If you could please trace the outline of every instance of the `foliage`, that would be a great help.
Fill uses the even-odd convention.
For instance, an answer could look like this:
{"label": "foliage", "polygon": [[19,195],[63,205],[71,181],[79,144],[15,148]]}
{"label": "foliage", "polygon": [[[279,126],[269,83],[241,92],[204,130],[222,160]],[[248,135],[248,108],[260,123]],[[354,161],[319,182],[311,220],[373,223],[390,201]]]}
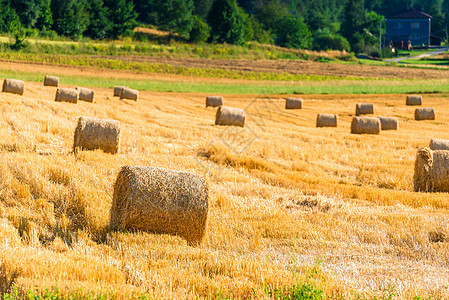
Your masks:
{"label": "foliage", "polygon": [[190,41],[196,43],[206,42],[210,35],[210,29],[207,23],[203,21],[200,17],[196,16],[193,16],[193,23],[189,38]]}
{"label": "foliage", "polygon": [[312,42],[312,35],[310,31],[305,23],[301,17],[295,17],[290,15],[285,17],[279,21],[276,27],[276,39],[275,41],[277,45],[286,47],[290,48],[303,49],[307,49],[311,48]]}
{"label": "foliage", "polygon": [[245,42],[245,18],[244,13],[237,5],[236,0],[215,0],[208,16],[208,22],[211,28],[211,36],[210,41],[218,43],[226,43],[240,45]]}
{"label": "foliage", "polygon": [[112,28],[109,36],[114,38],[131,36],[135,27],[137,26],[137,13],[135,12],[133,2],[129,0],[106,0],[105,3],[110,10],[109,19],[112,24]]}
{"label": "foliage", "polygon": [[331,33],[328,29],[324,31],[318,31],[317,35],[314,40],[314,44],[313,45],[315,50],[328,50],[332,49],[337,50],[341,50],[350,51],[350,45],[348,41],[342,36],[338,34]]}
{"label": "foliage", "polygon": [[156,23],[161,30],[169,31],[169,40],[171,37],[172,33],[178,33],[184,36],[188,36],[189,32],[191,31],[193,22],[192,16],[193,8],[193,0],[155,0],[153,6],[153,11],[156,17],[155,18]]}

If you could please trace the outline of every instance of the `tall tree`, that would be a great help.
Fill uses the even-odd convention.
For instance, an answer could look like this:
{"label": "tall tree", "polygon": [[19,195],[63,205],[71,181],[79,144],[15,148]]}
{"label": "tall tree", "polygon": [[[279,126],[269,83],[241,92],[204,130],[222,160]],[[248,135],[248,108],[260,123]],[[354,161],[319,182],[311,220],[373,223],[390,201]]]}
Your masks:
{"label": "tall tree", "polygon": [[108,11],[106,6],[104,6],[103,0],[91,0],[87,7],[87,9],[89,16],[90,22],[85,32],[85,35],[90,37],[94,39],[102,39],[106,38],[111,30],[113,25],[108,18]]}
{"label": "tall tree", "polygon": [[209,13],[213,3],[213,0],[194,0],[194,9],[193,13],[203,18],[204,19],[206,19]]}
{"label": "tall tree", "polygon": [[115,38],[127,36],[131,36],[135,27],[137,26],[137,14],[134,9],[134,6],[132,0],[105,0],[104,3],[109,9],[109,20],[113,23],[109,36]]}
{"label": "tall tree", "polygon": [[354,45],[360,37],[362,33],[364,24],[366,20],[365,15],[364,0],[347,0],[346,4],[344,8],[344,17],[343,21],[341,25],[341,31],[342,35],[346,38],[351,45]]}
{"label": "tall tree", "polygon": [[194,6],[193,4],[193,0],[154,0],[154,11],[156,15],[156,20],[157,24],[161,30],[169,31],[169,39],[171,39],[172,33],[177,33],[187,37],[192,28],[193,22],[192,14]]}
{"label": "tall tree", "polygon": [[211,28],[211,41],[220,43],[241,44],[245,43],[245,19],[235,0],[215,0],[208,16],[208,23]]}
{"label": "tall tree", "polygon": [[259,22],[264,25],[265,29],[274,29],[277,23],[288,14],[287,6],[280,2],[280,0],[256,0],[254,5],[255,15]]}
{"label": "tall tree", "polygon": [[297,17],[292,15],[288,15],[279,21],[276,27],[276,37],[275,41],[277,45],[290,48],[305,49],[310,49],[312,45],[312,35],[307,25],[306,25],[301,17]]}
{"label": "tall tree", "polygon": [[41,5],[41,9],[40,14],[36,22],[36,28],[37,28],[44,31],[48,30],[52,27],[53,23],[53,16],[51,8],[51,0],[42,0]]}
{"label": "tall tree", "polygon": [[78,38],[82,36],[87,27],[89,23],[89,16],[86,10],[86,1],[82,0],[52,0],[51,5],[54,21],[53,25],[53,29],[59,34],[64,36],[68,36],[74,38]]}
{"label": "tall tree", "polygon": [[30,28],[34,27],[38,19],[41,14],[41,10],[43,5],[43,0],[15,0],[11,2],[11,6],[17,13],[22,24],[26,27]]}

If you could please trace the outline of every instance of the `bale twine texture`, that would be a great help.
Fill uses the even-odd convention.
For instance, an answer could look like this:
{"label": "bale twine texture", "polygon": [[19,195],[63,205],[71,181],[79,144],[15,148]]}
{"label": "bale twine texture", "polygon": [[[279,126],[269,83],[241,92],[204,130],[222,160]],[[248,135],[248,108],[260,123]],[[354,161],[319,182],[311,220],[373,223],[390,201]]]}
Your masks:
{"label": "bale twine texture", "polygon": [[55,100],[55,101],[60,102],[64,102],[77,103],[78,99],[78,91],[74,89],[66,88],[58,88],[56,93]]}
{"label": "bale twine texture", "polygon": [[121,93],[124,88],[128,88],[125,86],[115,86],[114,89],[114,96],[116,97],[120,97]]}
{"label": "bale twine texture", "polygon": [[99,119],[87,117],[80,117],[74,133],[74,138],[73,151],[75,152],[79,148],[83,150],[91,150],[100,149],[106,152],[114,154],[118,153],[120,141],[120,122],[115,120]]}
{"label": "bale twine texture", "polygon": [[321,114],[321,113],[317,115],[316,126],[317,127],[337,127],[337,120],[338,118],[336,114]]}
{"label": "bale twine texture", "polygon": [[138,230],[156,233],[163,233],[181,236],[191,244],[201,243],[205,234],[208,209],[208,187],[205,180],[192,173],[182,172],[168,169],[142,166],[124,166],[120,170],[115,183],[110,218],[110,227],[114,230]]}
{"label": "bale twine texture", "polygon": [[3,83],[2,93],[3,92],[16,94],[23,95],[24,91],[24,81],[12,79],[5,79]]}
{"label": "bale twine texture", "polygon": [[414,190],[417,192],[449,192],[449,151],[445,150],[432,150],[426,147],[419,150],[418,151],[415,162],[414,179]]}
{"label": "bale twine texture", "polygon": [[408,95],[406,99],[406,105],[411,106],[422,105],[422,96],[420,95]]}
{"label": "bale twine texture", "polygon": [[381,130],[381,124],[379,118],[371,117],[354,117],[351,124],[351,133],[360,134],[379,134]]}
{"label": "bale twine texture", "polygon": [[120,99],[126,99],[133,100],[137,101],[139,95],[139,91],[137,90],[126,87],[124,87],[121,92],[120,97]]}
{"label": "bale twine texture", "polygon": [[381,125],[381,130],[398,130],[398,119],[394,117],[386,117],[380,116],[379,118]]}
{"label": "bale twine texture", "polygon": [[298,98],[287,98],[286,100],[285,109],[300,109],[302,108],[302,104],[303,100]]}
{"label": "bale twine texture", "polygon": [[431,139],[430,144],[430,146],[429,144],[431,150],[449,150],[449,140],[437,139]]}
{"label": "bale twine texture", "polygon": [[415,111],[415,120],[435,120],[435,112],[433,108],[427,107],[429,108],[417,108]]}
{"label": "bale twine texture", "polygon": [[218,107],[223,105],[223,100],[222,96],[208,96],[206,99],[206,108],[210,106],[213,107]]}
{"label": "bale twine texture", "polygon": [[372,103],[357,103],[356,106],[356,116],[368,114],[374,114],[374,107]]}
{"label": "bale twine texture", "polygon": [[220,125],[237,126],[244,127],[245,119],[245,111],[242,109],[235,108],[223,106],[220,106],[217,111],[215,121],[215,125]]}
{"label": "bale twine texture", "polygon": [[79,94],[79,98],[78,99],[82,101],[85,101],[93,103],[94,99],[94,91],[91,89],[80,87],[76,87],[76,91],[77,90]]}
{"label": "bale twine texture", "polygon": [[44,79],[44,86],[51,86],[58,87],[59,85],[59,77],[46,75]]}

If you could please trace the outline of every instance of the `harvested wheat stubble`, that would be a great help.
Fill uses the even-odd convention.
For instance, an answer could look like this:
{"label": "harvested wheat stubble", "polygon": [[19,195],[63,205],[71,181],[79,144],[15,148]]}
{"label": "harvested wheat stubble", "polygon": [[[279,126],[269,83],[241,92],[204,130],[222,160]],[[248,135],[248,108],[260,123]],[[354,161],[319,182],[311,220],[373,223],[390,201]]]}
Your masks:
{"label": "harvested wheat stubble", "polygon": [[58,88],[56,93],[55,100],[55,101],[60,102],[64,102],[77,103],[78,99],[78,91],[74,89],[66,88]]}
{"label": "harvested wheat stubble", "polygon": [[120,170],[115,183],[110,217],[110,227],[114,230],[140,230],[155,233],[163,233],[181,236],[191,244],[201,243],[205,234],[208,209],[208,186],[204,179],[194,174],[167,169],[143,166],[124,166]]}
{"label": "harvested wheat stubble", "polygon": [[119,97],[120,97],[121,93],[124,88],[129,88],[126,86],[115,86],[114,89],[114,96]]}
{"label": "harvested wheat stubble", "polygon": [[430,144],[429,146],[431,150],[449,150],[449,140],[439,139],[431,139]]}
{"label": "harvested wheat stubble", "polygon": [[394,117],[388,117],[380,116],[379,118],[381,125],[381,130],[398,130],[398,119]]}
{"label": "harvested wheat stubble", "polygon": [[379,118],[371,117],[354,117],[351,124],[351,133],[360,134],[379,134],[381,130],[381,124]]}
{"label": "harvested wheat stubble", "polygon": [[298,98],[287,98],[286,101],[285,105],[285,109],[300,109],[302,108],[302,104],[303,100]]}
{"label": "harvested wheat stubble", "polygon": [[449,151],[445,150],[431,150],[426,147],[419,150],[416,157],[414,175],[414,190],[417,192],[449,192]]}
{"label": "harvested wheat stubble", "polygon": [[420,95],[408,95],[406,99],[406,105],[411,106],[422,105],[422,96]]}
{"label": "harvested wheat stubble", "polygon": [[213,107],[218,107],[223,105],[223,100],[222,96],[208,96],[206,99],[206,108],[210,106]]}
{"label": "harvested wheat stubble", "polygon": [[435,120],[435,112],[433,108],[428,107],[426,108],[417,108],[415,111],[415,120]]}
{"label": "harvested wheat stubble", "polygon": [[321,113],[317,115],[316,126],[317,127],[337,127],[337,122],[338,116],[335,114],[321,114]]}
{"label": "harvested wheat stubble", "polygon": [[356,116],[368,114],[374,114],[374,107],[372,103],[357,103],[356,106]]}
{"label": "harvested wheat stubble", "polygon": [[91,150],[100,149],[106,152],[114,154],[118,153],[120,142],[120,122],[114,120],[100,119],[81,116],[78,120],[78,123],[74,133],[74,138],[73,151],[76,152],[78,148],[85,150]]}
{"label": "harvested wheat stubble", "polygon": [[139,95],[139,91],[137,90],[126,87],[124,88],[123,88],[120,95],[120,99],[126,99],[133,100],[137,101]]}
{"label": "harvested wheat stubble", "polygon": [[12,79],[5,79],[3,83],[2,93],[3,92],[16,94],[23,95],[24,91],[24,81]]}
{"label": "harvested wheat stubble", "polygon": [[223,106],[220,106],[217,111],[215,121],[215,125],[220,125],[237,126],[244,127],[245,119],[245,111],[242,109],[235,108]]}
{"label": "harvested wheat stubble", "polygon": [[79,100],[85,101],[93,103],[94,99],[94,91],[91,89],[80,87],[76,87],[76,89],[79,93]]}
{"label": "harvested wheat stubble", "polygon": [[44,86],[51,86],[58,87],[59,85],[59,77],[54,76],[46,75],[44,79]]}

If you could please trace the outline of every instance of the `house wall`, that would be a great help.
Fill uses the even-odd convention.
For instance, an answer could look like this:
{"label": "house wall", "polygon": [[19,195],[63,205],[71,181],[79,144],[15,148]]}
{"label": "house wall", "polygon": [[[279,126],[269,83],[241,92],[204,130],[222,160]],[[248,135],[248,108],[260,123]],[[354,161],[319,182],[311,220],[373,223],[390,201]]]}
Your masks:
{"label": "house wall", "polygon": [[412,46],[428,46],[430,42],[430,33],[431,19],[386,19],[386,42],[389,43],[393,37],[398,36],[410,38]]}

